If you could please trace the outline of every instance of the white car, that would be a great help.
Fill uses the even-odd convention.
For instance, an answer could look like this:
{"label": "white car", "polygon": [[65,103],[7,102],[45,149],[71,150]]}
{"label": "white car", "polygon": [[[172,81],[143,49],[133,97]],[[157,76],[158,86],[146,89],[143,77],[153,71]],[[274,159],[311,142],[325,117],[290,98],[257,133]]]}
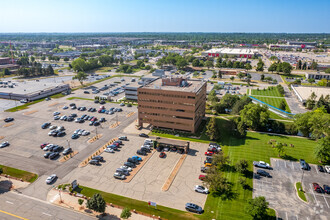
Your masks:
{"label": "white car", "polygon": [[43,148],[43,151],[48,151],[51,146],[52,148],[53,144],[48,144],[47,146]]}
{"label": "white car", "polygon": [[269,164],[264,162],[265,161],[261,161],[257,162],[259,161],[255,161],[254,160],[253,165],[257,167],[262,168],[270,169],[270,165]]}
{"label": "white car", "polygon": [[196,185],[195,187],[195,191],[201,193],[208,194],[209,192],[209,190],[205,187],[200,185]]}
{"label": "white car", "polygon": [[122,166],[120,168],[128,171],[129,172],[133,171],[132,170],[132,168],[127,166]]}
{"label": "white car", "polygon": [[82,129],[80,131],[79,130],[77,134],[79,135],[83,135],[81,134],[86,130]]}
{"label": "white car", "polygon": [[55,112],[54,111],[53,116],[59,115],[61,113],[59,112]]}
{"label": "white car", "polygon": [[62,108],[63,110],[68,109],[68,106],[65,106]]}
{"label": "white car", "polygon": [[64,115],[60,117],[60,120],[64,120],[67,116]]}
{"label": "white car", "polygon": [[6,141],[0,144],[0,148],[2,148],[6,147],[10,145],[8,141]]}
{"label": "white car", "polygon": [[120,173],[115,173],[114,176],[114,178],[122,180],[125,179],[125,175],[119,174]]}
{"label": "white car", "polygon": [[49,184],[53,182],[57,177],[57,175],[55,174],[50,175],[48,178],[47,176],[46,183],[47,184]]}
{"label": "white car", "polygon": [[20,100],[21,103],[25,103],[29,102],[25,99]]}
{"label": "white car", "polygon": [[107,148],[103,151],[109,153],[114,153],[114,150],[110,148]]}
{"label": "white car", "polygon": [[330,174],[330,165],[325,165],[325,168],[326,172]]}
{"label": "white car", "polygon": [[52,125],[52,127],[51,125],[49,129],[52,130],[56,129],[58,127],[56,125]]}
{"label": "white car", "polygon": [[85,130],[85,131],[82,132],[82,136],[86,136],[90,134],[90,132]]}
{"label": "white car", "polygon": [[55,117],[54,115],[54,120],[59,120],[60,118],[60,116],[56,115]]}

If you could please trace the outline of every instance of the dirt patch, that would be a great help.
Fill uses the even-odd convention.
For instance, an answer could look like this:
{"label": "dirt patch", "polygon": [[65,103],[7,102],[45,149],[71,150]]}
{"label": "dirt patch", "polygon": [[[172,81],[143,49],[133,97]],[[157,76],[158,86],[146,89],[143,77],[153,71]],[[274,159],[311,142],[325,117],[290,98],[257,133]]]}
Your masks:
{"label": "dirt patch", "polygon": [[78,154],[78,151],[75,151],[67,155],[62,157],[62,158],[59,159],[59,162],[64,162],[68,160],[77,154]]}
{"label": "dirt patch", "polygon": [[58,102],[54,102],[56,103],[49,104],[48,107],[50,107],[55,106],[59,104]]}
{"label": "dirt patch", "polygon": [[130,182],[139,171],[147,162],[156,151],[157,150],[153,150],[150,154],[144,157],[143,156],[143,161],[138,165],[131,171],[129,177],[128,175],[124,181],[123,179],[123,182],[128,183]]}
{"label": "dirt patch", "polygon": [[4,136],[0,136],[0,140],[1,140],[5,138]]}
{"label": "dirt patch", "polygon": [[135,112],[131,112],[126,115],[127,118],[132,116],[136,113]]}
{"label": "dirt patch", "polygon": [[167,191],[170,187],[175,178],[183,163],[187,155],[188,154],[183,154],[180,158],[179,160],[173,169],[171,173],[168,178],[164,184],[162,188],[162,191]]}
{"label": "dirt patch", "polygon": [[91,143],[92,143],[99,139],[103,136],[103,134],[99,134],[93,137],[86,142]]}
{"label": "dirt patch", "polygon": [[14,125],[14,123],[7,123],[2,126],[4,127],[8,127]]}
{"label": "dirt patch", "polygon": [[38,112],[38,110],[31,110],[33,111],[24,112],[23,115],[28,115]]}

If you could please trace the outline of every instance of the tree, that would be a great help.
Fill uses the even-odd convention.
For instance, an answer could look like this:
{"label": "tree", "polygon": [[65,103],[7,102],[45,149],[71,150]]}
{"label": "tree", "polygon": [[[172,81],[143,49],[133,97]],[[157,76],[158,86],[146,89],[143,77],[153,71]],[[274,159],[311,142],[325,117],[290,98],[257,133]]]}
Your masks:
{"label": "tree", "polygon": [[207,174],[204,180],[205,183],[210,190],[211,191],[216,194],[219,195],[223,194],[231,189],[231,185],[229,181],[223,176],[222,172],[219,172],[215,167],[211,167],[207,172]]}
{"label": "tree", "polygon": [[299,60],[296,66],[296,69],[302,69],[302,62],[303,61]]}
{"label": "tree", "polygon": [[240,80],[246,75],[244,74],[240,72],[240,73],[237,74],[237,76]]}
{"label": "tree", "polygon": [[69,58],[68,57],[64,57],[63,60],[63,61],[67,61],[65,62],[69,61]]}
{"label": "tree", "polygon": [[277,63],[273,63],[269,66],[268,71],[274,73],[272,72],[276,71],[277,67]]}
{"label": "tree", "polygon": [[246,126],[243,122],[239,122],[237,125],[237,130],[238,134],[237,132],[238,135],[236,135],[240,138],[242,138],[246,137],[247,132],[246,130]]}
{"label": "tree", "polygon": [[252,69],[252,67],[250,63],[247,63],[245,66],[245,68],[247,71]]}
{"label": "tree", "polygon": [[123,58],[121,57],[120,56],[119,63],[121,64],[125,63],[124,62]]}
{"label": "tree", "polygon": [[218,57],[216,61],[216,67],[221,68],[222,58],[220,57]]}
{"label": "tree", "polygon": [[30,59],[31,62],[34,62],[35,61],[35,57],[33,56],[31,56]]}
{"label": "tree", "polygon": [[313,70],[317,70],[318,65],[316,61],[315,63],[314,59],[311,65],[311,69]]}
{"label": "tree", "polygon": [[257,64],[256,72],[257,71],[261,71],[261,73],[264,69],[264,63],[260,58],[259,61]]}
{"label": "tree", "polygon": [[88,75],[84,72],[80,71],[71,79],[75,80],[76,79],[81,83],[79,84],[83,85],[83,81],[86,80]]}
{"label": "tree", "polygon": [[261,106],[256,104],[250,103],[251,104],[245,105],[244,109],[240,112],[240,118],[241,120],[245,125],[253,130],[263,130],[266,126],[268,122],[269,118],[269,112],[265,106]]}
{"label": "tree", "polygon": [[46,69],[47,74],[52,75],[54,74],[54,71],[51,65],[48,65],[47,70]]}
{"label": "tree", "polygon": [[207,60],[204,64],[204,66],[208,68],[209,70],[209,68],[213,68],[214,66],[213,61],[209,60]]}
{"label": "tree", "polygon": [[71,64],[74,71],[77,72],[81,71],[85,71],[89,68],[87,68],[87,64],[85,60],[81,58],[78,58],[74,60],[74,62],[73,60]]}
{"label": "tree", "polygon": [[106,206],[106,202],[105,201],[101,195],[97,193],[98,194],[94,194],[92,198],[88,200],[87,199],[87,204],[86,206],[87,208],[100,213],[104,213],[105,211]]}
{"label": "tree", "polygon": [[311,78],[310,78],[307,80],[310,84],[315,83],[315,79]]}
{"label": "tree", "polygon": [[108,55],[101,55],[98,59],[100,63],[103,67],[108,66],[110,66],[114,61],[113,57]]}
{"label": "tree", "polygon": [[315,93],[313,91],[312,93],[308,99],[306,101],[306,107],[309,109],[313,109],[316,103],[316,99],[317,97]]}
{"label": "tree", "polygon": [[277,141],[274,147],[277,152],[279,157],[281,157],[281,155],[285,152],[284,145],[282,143],[278,142]]}
{"label": "tree", "polygon": [[279,108],[283,110],[286,110],[286,103],[284,99],[282,99],[279,105]]}
{"label": "tree", "polygon": [[269,204],[264,197],[259,196],[252,199],[249,199],[246,207],[245,208],[246,213],[247,213],[253,217],[253,219],[257,220],[261,220],[266,219],[267,215],[267,211]]}
{"label": "tree", "polygon": [[318,143],[315,149],[314,148],[314,153],[315,157],[321,161],[321,162],[325,162],[330,160],[330,139],[329,135],[318,140]]}
{"label": "tree", "polygon": [[201,65],[199,60],[198,59],[194,59],[192,63],[192,66],[195,67],[200,67]]}
{"label": "tree", "polygon": [[234,81],[235,77],[233,76],[231,76],[230,79],[232,82]]}
{"label": "tree", "polygon": [[302,70],[306,70],[307,68],[307,63],[305,61],[302,67]]}
{"label": "tree", "polygon": [[132,213],[131,213],[129,208],[125,207],[122,211],[121,216],[120,214],[120,218],[127,219],[130,217],[131,217]]}
{"label": "tree", "polygon": [[330,73],[330,68],[327,68],[325,71],[325,73]]}
{"label": "tree", "polygon": [[219,132],[218,127],[216,123],[216,118],[214,117],[212,117],[208,123],[206,128],[207,130],[206,129],[206,134],[209,136],[210,140],[215,140],[219,138]]}
{"label": "tree", "polygon": [[220,69],[218,72],[218,78],[222,78],[222,73]]}
{"label": "tree", "polygon": [[3,170],[0,166],[0,176],[3,172]]}
{"label": "tree", "polygon": [[260,79],[262,81],[265,79],[265,75],[263,74],[261,74]]}
{"label": "tree", "polygon": [[185,59],[181,57],[181,58],[178,59],[176,63],[176,67],[179,69],[184,69],[188,64],[189,63],[185,60],[187,59]]}
{"label": "tree", "polygon": [[239,172],[243,174],[247,172],[248,168],[248,161],[244,159],[243,159],[239,161],[238,161],[235,166],[236,170]]}
{"label": "tree", "polygon": [[83,199],[78,199],[78,203],[81,207],[84,201]]}
{"label": "tree", "polygon": [[292,67],[289,63],[285,62],[283,62],[282,65],[282,70],[285,74],[289,74],[290,76],[292,68]]}
{"label": "tree", "polygon": [[43,61],[45,61],[46,57],[44,56],[42,56],[41,59]]}
{"label": "tree", "polygon": [[8,68],[5,68],[3,72],[5,76],[8,75],[10,75],[11,72],[10,71]]}
{"label": "tree", "polygon": [[218,96],[217,98],[216,93],[214,89],[209,93],[208,98],[208,100],[212,102],[217,102],[218,100]]}

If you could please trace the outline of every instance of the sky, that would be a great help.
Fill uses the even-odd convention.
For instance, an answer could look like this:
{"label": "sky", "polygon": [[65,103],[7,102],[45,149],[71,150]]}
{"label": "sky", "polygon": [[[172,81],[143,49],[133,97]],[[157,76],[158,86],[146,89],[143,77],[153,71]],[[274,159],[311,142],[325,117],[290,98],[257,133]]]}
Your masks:
{"label": "sky", "polygon": [[2,0],[0,4],[0,33],[15,32],[247,32],[252,33],[256,32],[299,33],[330,33],[330,0],[6,0]]}

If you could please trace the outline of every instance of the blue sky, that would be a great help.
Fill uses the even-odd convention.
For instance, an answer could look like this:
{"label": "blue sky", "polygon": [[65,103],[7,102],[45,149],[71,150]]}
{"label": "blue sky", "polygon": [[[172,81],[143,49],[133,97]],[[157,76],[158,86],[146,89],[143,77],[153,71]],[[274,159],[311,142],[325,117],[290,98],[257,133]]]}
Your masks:
{"label": "blue sky", "polygon": [[7,32],[265,32],[298,33],[330,33],[330,20],[329,16],[330,0],[230,0],[9,0],[0,2],[0,33]]}

